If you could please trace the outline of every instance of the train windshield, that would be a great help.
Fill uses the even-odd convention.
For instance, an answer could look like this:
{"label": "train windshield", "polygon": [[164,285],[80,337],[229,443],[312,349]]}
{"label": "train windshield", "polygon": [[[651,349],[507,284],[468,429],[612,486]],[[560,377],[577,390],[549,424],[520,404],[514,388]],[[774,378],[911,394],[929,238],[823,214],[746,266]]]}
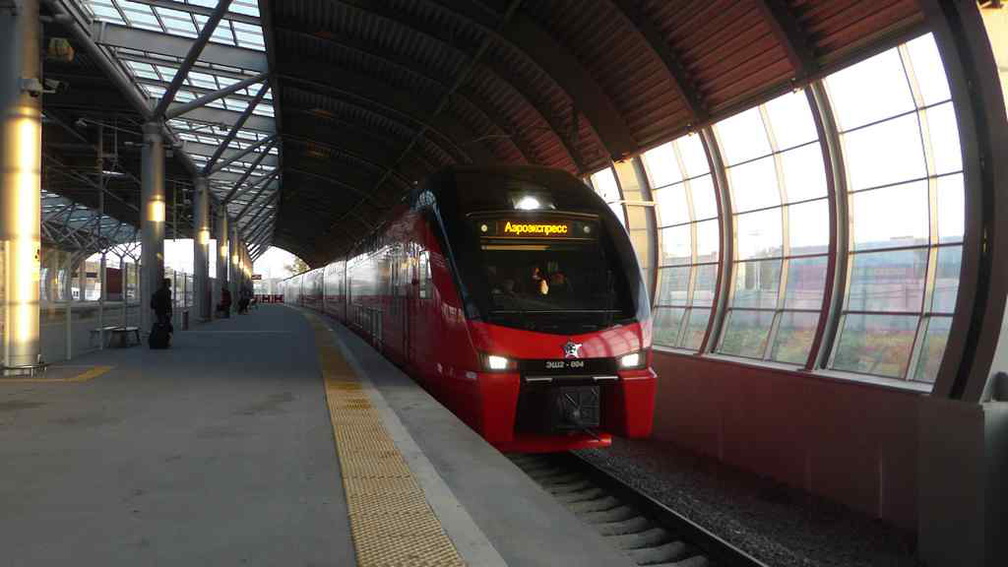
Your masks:
{"label": "train windshield", "polygon": [[589,215],[569,216],[513,216],[501,217],[490,215],[472,217],[473,227],[479,235],[479,246],[489,300],[489,321],[508,326],[555,332],[573,332],[594,330],[629,320],[634,314],[626,289],[626,283],[606,244],[607,238],[597,218]]}

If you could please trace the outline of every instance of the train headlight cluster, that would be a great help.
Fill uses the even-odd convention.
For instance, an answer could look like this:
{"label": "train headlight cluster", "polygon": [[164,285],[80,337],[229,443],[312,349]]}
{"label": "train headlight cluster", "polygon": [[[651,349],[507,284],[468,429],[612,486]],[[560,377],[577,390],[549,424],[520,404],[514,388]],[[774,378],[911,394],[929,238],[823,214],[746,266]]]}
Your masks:
{"label": "train headlight cluster", "polygon": [[484,355],[484,366],[486,370],[495,371],[503,371],[513,369],[517,366],[514,361],[502,356],[494,355]]}
{"label": "train headlight cluster", "polygon": [[624,355],[619,360],[619,365],[621,369],[633,369],[642,368],[645,363],[645,358],[641,352],[636,352]]}

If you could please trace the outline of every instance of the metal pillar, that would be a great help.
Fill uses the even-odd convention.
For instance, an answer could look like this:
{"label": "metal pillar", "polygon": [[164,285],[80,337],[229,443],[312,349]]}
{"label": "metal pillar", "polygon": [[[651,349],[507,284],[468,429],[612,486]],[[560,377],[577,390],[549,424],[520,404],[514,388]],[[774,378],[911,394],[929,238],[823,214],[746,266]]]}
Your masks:
{"label": "metal pillar", "polygon": [[[98,137],[96,165],[98,181],[98,221],[96,227],[96,237],[100,243],[102,235],[102,223],[105,210],[104,200],[105,196],[104,154],[104,126],[98,125]],[[106,339],[105,334],[104,308],[107,297],[106,290],[106,250],[103,246],[100,258],[97,282],[99,289],[98,304],[99,302],[98,315],[99,341],[98,346],[99,350],[104,349]]]}
{"label": "metal pillar", "polygon": [[209,196],[208,181],[206,177],[198,176],[194,181],[193,215],[194,223],[193,229],[194,241],[193,293],[195,318],[199,320],[207,320],[210,316],[211,307],[209,303],[210,291],[208,287],[208,249],[210,237],[209,204]]}
{"label": "metal pillar", "polygon": [[223,208],[217,211],[217,249],[216,272],[216,279],[215,288],[213,294],[215,306],[219,304],[221,299],[221,290],[228,285],[228,265],[229,261],[228,236],[228,220],[226,210]]}
{"label": "metal pillar", "polygon": [[84,253],[78,267],[78,278],[79,296],[78,300],[82,302],[86,300],[86,295],[85,295],[87,280],[87,274],[86,267],[87,255]]}
{"label": "metal pillar", "polygon": [[32,372],[40,363],[39,331],[41,198],[41,89],[39,0],[21,0],[0,5],[0,111],[0,205],[0,285],[2,293],[0,320],[3,324],[2,341],[2,362],[5,372]]}
{"label": "metal pillar", "polygon": [[148,122],[143,125],[144,142],[142,152],[141,221],[142,242],[139,302],[140,306],[140,329],[146,332],[152,324],[152,314],[149,308],[150,297],[163,278],[164,270],[164,234],[165,212],[164,173],[165,153],[160,123]]}
{"label": "metal pillar", "polygon": [[128,306],[128,292],[129,270],[128,265],[125,261],[125,255],[119,253],[118,257],[121,270],[121,325],[125,327],[128,326],[127,310]]}
{"label": "metal pillar", "polygon": [[228,281],[233,303],[236,305],[240,283],[239,254],[240,244],[237,224],[231,224],[230,228],[230,234],[228,266]]}
{"label": "metal pillar", "polygon": [[72,277],[74,266],[74,253],[67,253],[66,264],[66,270],[63,283],[64,287],[65,315],[65,359],[70,360],[72,356]]}

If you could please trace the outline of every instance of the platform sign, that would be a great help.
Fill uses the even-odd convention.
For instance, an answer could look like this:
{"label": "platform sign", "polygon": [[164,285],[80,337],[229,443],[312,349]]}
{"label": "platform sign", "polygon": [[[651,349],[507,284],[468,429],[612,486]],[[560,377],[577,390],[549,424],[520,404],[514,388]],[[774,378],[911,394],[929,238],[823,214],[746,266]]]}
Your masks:
{"label": "platform sign", "polygon": [[262,275],[260,274],[253,274],[251,278],[254,281],[258,281],[262,280]]}

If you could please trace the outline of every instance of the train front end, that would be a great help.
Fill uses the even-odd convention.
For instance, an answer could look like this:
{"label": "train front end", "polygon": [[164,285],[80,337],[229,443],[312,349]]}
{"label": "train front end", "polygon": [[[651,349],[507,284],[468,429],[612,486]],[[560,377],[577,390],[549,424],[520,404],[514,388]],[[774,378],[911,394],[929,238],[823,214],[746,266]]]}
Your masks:
{"label": "train front end", "polygon": [[486,439],[503,451],[542,452],[609,446],[613,436],[646,437],[651,431],[657,377],[651,368],[651,322],[647,291],[627,232],[609,207],[578,179],[559,171],[530,169],[514,177],[456,175],[459,209],[448,213],[455,270],[460,273],[470,338],[479,359],[476,375],[475,426]]}

